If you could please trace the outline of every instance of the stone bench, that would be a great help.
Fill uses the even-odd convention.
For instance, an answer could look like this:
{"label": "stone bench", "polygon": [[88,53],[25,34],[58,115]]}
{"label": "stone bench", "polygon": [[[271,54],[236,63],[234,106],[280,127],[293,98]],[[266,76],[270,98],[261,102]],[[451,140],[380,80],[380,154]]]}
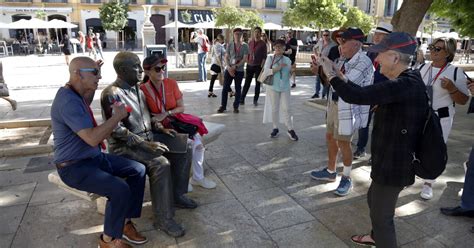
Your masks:
{"label": "stone bench", "polygon": [[[65,184],[60,178],[56,170],[48,175],[48,181],[59,186],[58,187],[63,189],[68,192],[76,196],[85,200],[91,201],[95,201],[97,206],[97,211],[102,214],[106,213],[105,212],[105,208],[107,199],[106,198],[96,194],[78,190],[70,187]],[[223,124],[208,122],[204,122],[208,130],[208,134],[204,135],[203,140],[204,144],[209,144],[216,140],[224,131],[225,125]]]}

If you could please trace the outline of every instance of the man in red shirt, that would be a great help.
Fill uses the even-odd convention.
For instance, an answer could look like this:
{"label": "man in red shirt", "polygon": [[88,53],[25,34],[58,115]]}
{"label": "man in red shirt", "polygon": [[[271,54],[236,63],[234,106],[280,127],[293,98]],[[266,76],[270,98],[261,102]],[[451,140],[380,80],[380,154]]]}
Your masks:
{"label": "man in red shirt", "polygon": [[254,76],[256,82],[255,89],[254,101],[253,102],[255,106],[258,105],[258,100],[260,92],[261,83],[256,80],[259,76],[266,58],[267,56],[267,49],[266,44],[261,38],[262,30],[259,26],[254,28],[253,39],[249,43],[249,51],[246,70],[246,74],[245,83],[243,88],[241,97],[240,101],[240,105],[244,105],[246,95],[250,87],[251,82]]}

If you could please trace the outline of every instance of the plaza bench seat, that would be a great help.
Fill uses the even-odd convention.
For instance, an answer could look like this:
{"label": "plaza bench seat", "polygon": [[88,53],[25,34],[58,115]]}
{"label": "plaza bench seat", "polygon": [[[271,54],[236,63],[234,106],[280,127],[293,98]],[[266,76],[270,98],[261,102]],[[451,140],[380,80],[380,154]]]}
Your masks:
{"label": "plaza bench seat", "polygon": [[[105,208],[107,199],[104,197],[97,195],[96,194],[78,190],[70,187],[65,184],[60,178],[57,171],[49,173],[48,178],[49,182],[55,184],[60,188],[78,197],[88,201],[95,201],[97,206],[97,211],[102,214],[106,213],[105,212]],[[204,122],[207,128],[209,133],[203,136],[203,140],[204,144],[209,144],[218,139],[219,136],[223,133],[225,126],[224,124],[215,123],[209,122]]]}

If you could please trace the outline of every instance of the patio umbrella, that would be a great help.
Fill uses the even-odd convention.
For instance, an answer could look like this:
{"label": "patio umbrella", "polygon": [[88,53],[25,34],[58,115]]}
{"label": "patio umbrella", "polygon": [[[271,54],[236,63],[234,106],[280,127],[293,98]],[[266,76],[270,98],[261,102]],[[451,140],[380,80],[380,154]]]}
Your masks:
{"label": "patio umbrella", "polygon": [[[193,24],[186,24],[178,21],[177,24],[178,22],[178,28],[193,28]],[[161,27],[162,28],[175,28],[175,22],[170,22],[172,23],[169,23]]]}
{"label": "patio umbrella", "polygon": [[7,28],[5,23],[0,22],[0,28]]}
{"label": "patio umbrella", "polygon": [[216,27],[215,22],[213,21],[209,22],[201,22],[193,24],[192,23],[192,28],[197,28],[210,29],[208,28],[212,29],[215,29]]}
{"label": "patio umbrella", "polygon": [[48,22],[50,26],[50,28],[54,28],[55,29],[56,37],[57,44],[59,45],[59,42],[57,29],[68,28],[66,29],[76,28],[78,25],[66,22],[62,20],[57,19],[53,19]]}
{"label": "patio umbrella", "polygon": [[6,25],[8,29],[46,29],[50,28],[50,24],[47,21],[41,20],[37,18],[33,18],[29,20],[23,19],[19,20]]}
{"label": "patio umbrella", "polygon": [[282,26],[271,22],[266,22],[265,24],[264,22],[263,29],[268,30],[282,30]]}

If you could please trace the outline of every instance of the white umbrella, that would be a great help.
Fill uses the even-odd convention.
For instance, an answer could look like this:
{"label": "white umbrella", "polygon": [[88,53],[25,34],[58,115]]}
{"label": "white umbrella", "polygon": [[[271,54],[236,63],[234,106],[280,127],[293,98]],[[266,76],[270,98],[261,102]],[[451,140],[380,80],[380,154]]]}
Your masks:
{"label": "white umbrella", "polygon": [[78,25],[63,21],[64,20],[54,19],[48,22],[50,25],[49,29],[50,28],[54,28],[58,29],[67,28],[76,28]]}
{"label": "white umbrella", "polygon": [[33,18],[29,20],[24,19],[18,20],[18,21],[7,24],[7,28],[12,29],[45,29],[50,28],[50,24],[46,21],[41,20],[37,18]]}
{"label": "white umbrella", "polygon": [[0,23],[0,28],[7,28],[6,24],[1,22]]}
{"label": "white umbrella", "polygon": [[266,22],[268,23],[264,23],[263,29],[268,30],[282,30],[282,26],[271,22]]}
{"label": "white umbrella", "polygon": [[[181,22],[178,21],[178,28],[193,28],[193,24],[185,24]],[[175,22],[170,22],[172,23],[169,23],[161,27],[162,28],[175,28]]]}
{"label": "white umbrella", "polygon": [[196,28],[211,29],[215,29],[216,27],[215,22],[213,21],[209,22],[201,22],[193,24],[192,23],[192,28]]}

